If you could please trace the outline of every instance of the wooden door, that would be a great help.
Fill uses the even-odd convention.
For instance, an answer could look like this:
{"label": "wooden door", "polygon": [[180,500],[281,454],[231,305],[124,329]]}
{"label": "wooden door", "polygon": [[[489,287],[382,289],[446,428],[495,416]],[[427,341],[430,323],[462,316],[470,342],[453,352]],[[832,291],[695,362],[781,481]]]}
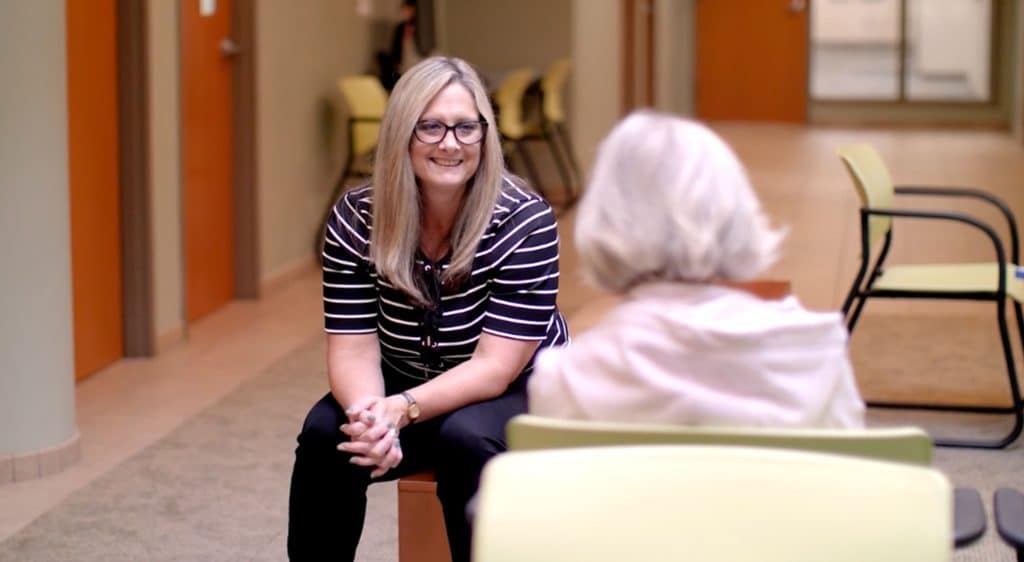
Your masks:
{"label": "wooden door", "polygon": [[181,54],[183,223],[186,321],[194,321],[218,309],[232,299],[234,290],[234,248],[233,151],[232,59],[222,54],[220,43],[231,36],[231,0],[181,0]]}
{"label": "wooden door", "polygon": [[728,120],[805,122],[807,112],[809,19],[806,0],[697,0],[697,83],[696,108],[698,117],[705,120]]}
{"label": "wooden door", "polygon": [[116,0],[66,0],[66,30],[69,184],[74,350],[76,380],[83,378],[122,358],[124,349],[122,285],[118,125]]}

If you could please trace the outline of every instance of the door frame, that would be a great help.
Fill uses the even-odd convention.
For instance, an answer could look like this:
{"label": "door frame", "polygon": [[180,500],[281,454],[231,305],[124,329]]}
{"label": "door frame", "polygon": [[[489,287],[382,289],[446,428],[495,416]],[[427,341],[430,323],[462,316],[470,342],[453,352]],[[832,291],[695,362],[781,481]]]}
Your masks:
{"label": "door frame", "polygon": [[[117,55],[118,67],[120,180],[121,186],[122,253],[125,357],[154,356],[157,351],[156,336],[150,201],[151,179],[149,130],[148,75],[149,67],[146,2],[135,0],[117,0],[118,30]],[[235,0],[231,33],[240,47],[233,73],[233,88],[235,157],[232,163],[235,201],[235,268],[234,297],[242,299],[255,299],[260,297],[257,207],[256,139],[255,0]]]}
{"label": "door frame", "polygon": [[[655,49],[654,0],[621,0],[621,31],[622,57],[621,61],[622,91],[622,117],[633,110],[642,107],[654,107],[656,78],[655,73]],[[636,67],[639,58],[642,66],[641,72],[645,82],[638,86]],[[638,26],[641,31],[637,37]]]}

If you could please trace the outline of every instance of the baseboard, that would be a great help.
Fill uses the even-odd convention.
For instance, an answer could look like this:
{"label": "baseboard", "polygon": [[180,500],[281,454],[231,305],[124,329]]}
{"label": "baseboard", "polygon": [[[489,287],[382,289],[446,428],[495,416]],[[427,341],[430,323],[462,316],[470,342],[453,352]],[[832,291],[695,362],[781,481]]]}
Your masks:
{"label": "baseboard", "polygon": [[177,345],[184,340],[184,330],[182,326],[177,326],[157,336],[156,347],[156,354],[159,355]]}
{"label": "baseboard", "polygon": [[17,482],[31,480],[46,477],[63,471],[79,462],[81,456],[80,433],[76,430],[70,438],[59,444],[35,451],[4,456],[0,456],[0,485],[12,482]]}
{"label": "baseboard", "polygon": [[290,262],[270,273],[263,276],[260,282],[260,287],[261,295],[265,295],[283,287],[313,270],[318,266],[318,262],[314,257],[310,256],[297,259]]}

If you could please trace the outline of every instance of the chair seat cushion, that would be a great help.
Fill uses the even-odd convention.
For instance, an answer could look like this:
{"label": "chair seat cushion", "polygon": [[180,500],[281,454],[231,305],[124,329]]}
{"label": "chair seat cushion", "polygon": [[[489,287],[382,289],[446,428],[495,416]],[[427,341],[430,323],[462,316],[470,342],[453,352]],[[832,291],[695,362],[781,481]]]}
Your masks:
{"label": "chair seat cushion", "polygon": [[[872,286],[873,290],[887,290],[933,292],[996,292],[998,280],[998,264],[994,262],[988,263],[940,264],[902,265],[888,267]],[[1015,278],[1016,264],[1007,263],[1006,268],[1006,287],[1008,296],[1024,303],[1024,280]]]}

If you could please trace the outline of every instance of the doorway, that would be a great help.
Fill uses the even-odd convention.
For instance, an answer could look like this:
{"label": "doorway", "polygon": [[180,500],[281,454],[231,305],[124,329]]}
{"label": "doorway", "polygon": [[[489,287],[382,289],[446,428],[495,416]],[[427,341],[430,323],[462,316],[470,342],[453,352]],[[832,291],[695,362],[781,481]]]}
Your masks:
{"label": "doorway", "polygon": [[234,117],[232,74],[233,51],[231,42],[232,20],[232,0],[182,0],[180,4],[181,116],[182,227],[184,272],[184,321],[191,323],[226,305],[234,297],[235,277],[235,207],[233,183],[234,147],[233,143]]}
{"label": "doorway", "polygon": [[119,150],[117,0],[69,0],[66,4],[66,18],[68,149],[74,353],[75,380],[84,378],[120,359],[124,353],[121,246],[122,242],[120,165]]}
{"label": "doorway", "polygon": [[703,120],[723,120],[807,122],[808,38],[808,13],[806,0],[696,0],[697,39],[696,58],[696,115]]}

